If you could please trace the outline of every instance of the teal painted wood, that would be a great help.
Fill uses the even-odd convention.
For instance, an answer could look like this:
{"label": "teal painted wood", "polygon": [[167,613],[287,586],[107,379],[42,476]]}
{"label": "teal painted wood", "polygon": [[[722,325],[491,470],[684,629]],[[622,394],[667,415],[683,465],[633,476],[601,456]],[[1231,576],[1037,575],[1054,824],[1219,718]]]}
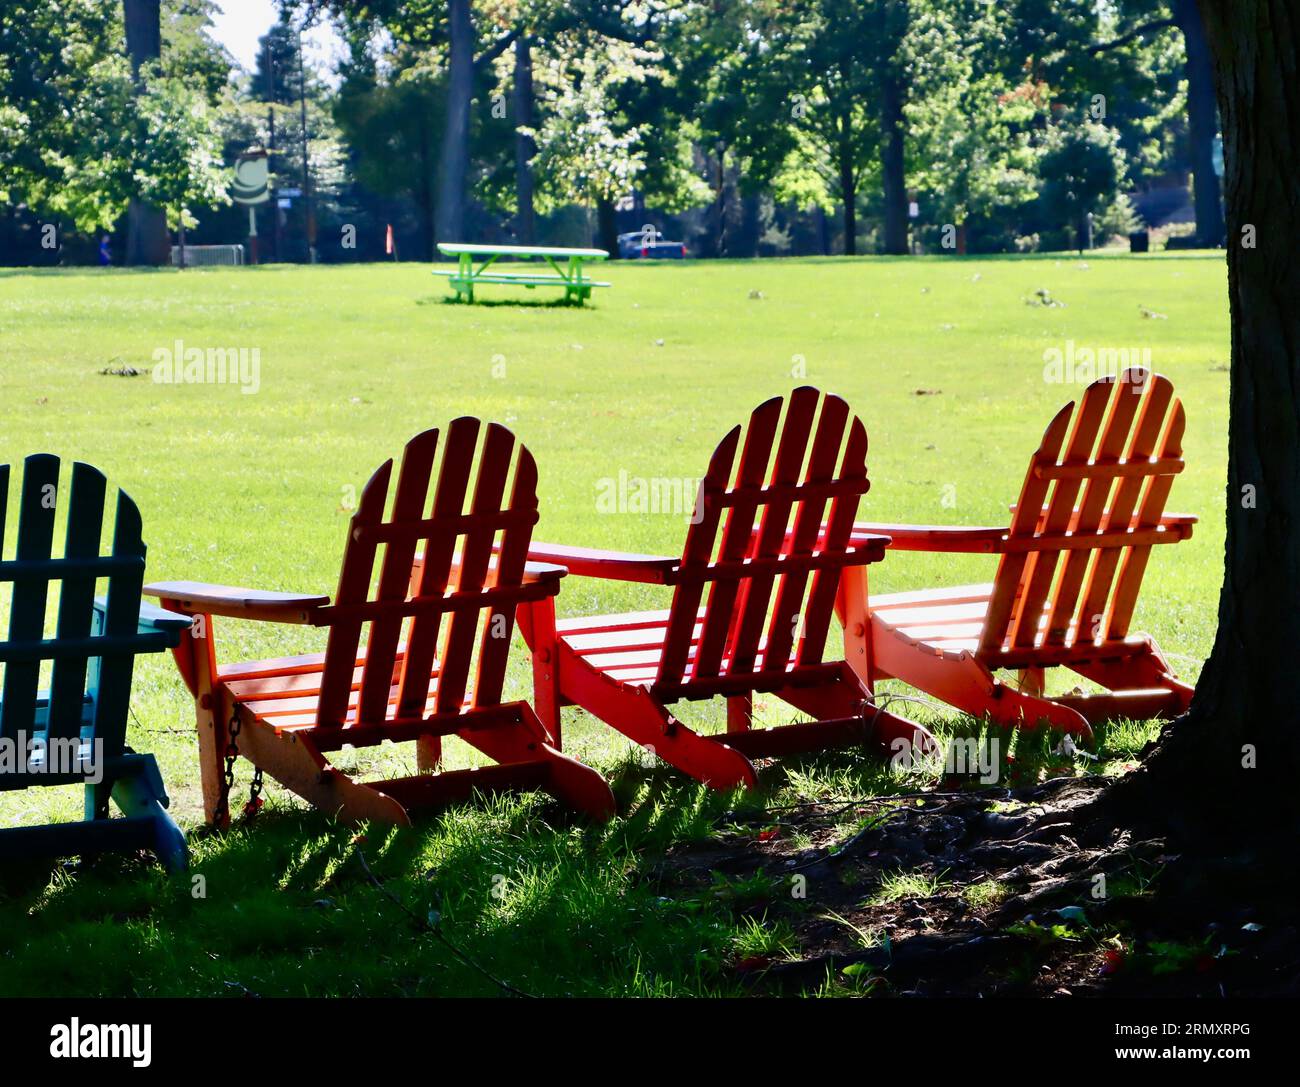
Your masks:
{"label": "teal painted wood", "polygon": [[[93,559],[98,556],[106,483],[102,474],[88,465],[76,463],[73,468],[64,554],[66,558]],[[89,658],[78,655],[57,658],[53,663],[47,733],[52,738],[65,739],[80,736]],[[65,576],[60,596],[56,640],[88,638],[94,616],[95,577],[93,564],[88,564],[87,573]]]}
{"label": "teal painted wood", "polygon": [[[50,559],[56,506],[59,460],[52,455],[42,454],[26,458],[20,499],[16,559]],[[4,683],[0,691],[0,738],[16,743],[21,736],[30,734],[33,727],[40,667],[39,660],[19,659],[6,663]],[[40,640],[42,636],[49,583],[47,578],[38,575],[15,578],[13,586],[8,642],[21,644]]]}
{"label": "teal painted wood", "polygon": [[[4,677],[0,690],[0,738],[16,744],[20,737],[44,741],[48,752],[59,742],[94,756],[87,773],[51,773],[41,768],[0,775],[0,790],[85,782],[87,822],[46,827],[0,830],[0,857],[50,853],[92,852],[118,842],[122,848],[150,847],[170,867],[185,867],[184,837],[165,811],[167,797],[153,755],[131,753],[125,743],[134,658],[140,652],[157,652],[176,645],[189,620],[141,603],[146,552],[138,509],[126,493],[117,490],[110,554],[100,555],[108,483],[100,471],[80,462],[72,464],[66,497],[59,492],[59,459],[47,453],[25,458],[14,558],[3,555],[4,523],[8,502],[9,465],[0,465],[0,588],[12,584],[10,624],[0,649]],[[68,513],[61,555],[53,555],[55,519],[62,506]],[[57,614],[54,635],[44,636],[45,618],[52,594],[56,594]],[[37,690],[42,661],[52,661],[49,690]],[[110,796],[127,818],[109,820]],[[95,596],[97,580],[107,581],[107,595]],[[88,781],[102,771],[100,783]]]}

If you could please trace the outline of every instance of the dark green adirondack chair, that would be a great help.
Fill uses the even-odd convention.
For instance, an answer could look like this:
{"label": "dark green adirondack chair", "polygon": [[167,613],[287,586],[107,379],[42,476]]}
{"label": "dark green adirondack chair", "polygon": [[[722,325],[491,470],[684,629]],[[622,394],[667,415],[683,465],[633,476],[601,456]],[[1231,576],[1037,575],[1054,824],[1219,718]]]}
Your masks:
{"label": "dark green adirondack chair", "polygon": [[[66,498],[59,488],[60,458],[40,453],[25,459],[15,552],[8,558],[4,548],[10,465],[0,465],[0,618],[8,610],[8,633],[0,643],[0,791],[77,783],[85,786],[85,819],[81,822],[0,829],[0,859],[150,848],[168,868],[184,868],[188,857],[184,836],[165,810],[168,801],[154,756],[132,752],[125,743],[134,656],[174,647],[191,620],[141,602],[146,550],[137,505],[122,491],[117,492],[111,555],[99,553],[106,506],[106,477],[80,461],[72,466]],[[63,555],[52,555],[57,514],[67,513]],[[46,637],[46,614],[58,599],[55,636]],[[125,817],[110,819],[110,796]],[[107,583],[106,596],[96,597],[97,580]],[[42,673],[48,660],[48,686],[42,688]]]}

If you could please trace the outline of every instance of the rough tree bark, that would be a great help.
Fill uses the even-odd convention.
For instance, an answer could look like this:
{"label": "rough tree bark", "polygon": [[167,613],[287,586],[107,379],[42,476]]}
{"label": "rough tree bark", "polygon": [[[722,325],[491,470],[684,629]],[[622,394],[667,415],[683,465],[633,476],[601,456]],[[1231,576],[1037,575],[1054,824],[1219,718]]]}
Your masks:
{"label": "rough tree bark", "polygon": [[1172,5],[1176,22],[1184,36],[1186,59],[1185,72],[1188,83],[1188,115],[1194,186],[1194,202],[1197,238],[1201,245],[1218,246],[1223,238],[1224,224],[1219,180],[1213,166],[1213,141],[1218,129],[1218,116],[1216,110],[1213,61],[1196,0],[1175,0]]}
{"label": "rough tree bark", "polygon": [[1125,794],[1148,807],[1168,803],[1180,822],[1294,835],[1300,823],[1300,727],[1300,671],[1295,660],[1300,637],[1300,305],[1300,267],[1295,248],[1300,232],[1300,207],[1296,179],[1300,172],[1300,14],[1293,0],[1199,0],[1212,51],[1225,140],[1225,176],[1228,211],[1227,259],[1232,341],[1225,571],[1216,639],[1188,715],[1167,727],[1142,770],[1124,780]]}
{"label": "rough tree bark", "polygon": [[[127,237],[125,260],[128,265],[164,265],[170,262],[170,249],[165,213],[133,198],[129,204],[127,214]],[[149,60],[160,58],[161,52],[160,0],[124,0],[123,10],[127,49],[133,73],[138,79],[141,66]]]}
{"label": "rough tree bark", "polygon": [[535,234],[534,189],[531,161],[536,152],[535,141],[519,129],[533,127],[533,90],[531,44],[527,37],[522,36],[515,41],[514,56],[513,104],[516,129],[515,150],[517,205],[516,229],[519,242],[525,245],[533,245]]}

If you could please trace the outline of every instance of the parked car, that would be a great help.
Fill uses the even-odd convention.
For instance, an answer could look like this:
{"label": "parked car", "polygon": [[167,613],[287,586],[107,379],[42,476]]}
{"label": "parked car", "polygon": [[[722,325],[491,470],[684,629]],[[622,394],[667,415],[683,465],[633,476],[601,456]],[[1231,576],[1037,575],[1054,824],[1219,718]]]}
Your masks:
{"label": "parked car", "polygon": [[651,238],[646,231],[635,231],[618,235],[619,254],[622,259],[683,259],[688,255],[684,242],[668,241],[657,235]]}

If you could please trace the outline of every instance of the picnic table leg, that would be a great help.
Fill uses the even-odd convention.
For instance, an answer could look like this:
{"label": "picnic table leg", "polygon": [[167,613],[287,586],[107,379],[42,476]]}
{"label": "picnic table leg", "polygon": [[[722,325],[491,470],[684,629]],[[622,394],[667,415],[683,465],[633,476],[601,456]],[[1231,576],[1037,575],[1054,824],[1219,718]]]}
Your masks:
{"label": "picnic table leg", "polygon": [[589,289],[584,291],[582,284],[582,263],[579,257],[569,257],[569,277],[570,286],[566,288],[566,301],[571,294],[577,299],[580,306],[589,293]]}
{"label": "picnic table leg", "polygon": [[472,257],[468,254],[462,253],[459,258],[458,272],[463,282],[465,296],[468,303],[473,305],[473,270]]}

